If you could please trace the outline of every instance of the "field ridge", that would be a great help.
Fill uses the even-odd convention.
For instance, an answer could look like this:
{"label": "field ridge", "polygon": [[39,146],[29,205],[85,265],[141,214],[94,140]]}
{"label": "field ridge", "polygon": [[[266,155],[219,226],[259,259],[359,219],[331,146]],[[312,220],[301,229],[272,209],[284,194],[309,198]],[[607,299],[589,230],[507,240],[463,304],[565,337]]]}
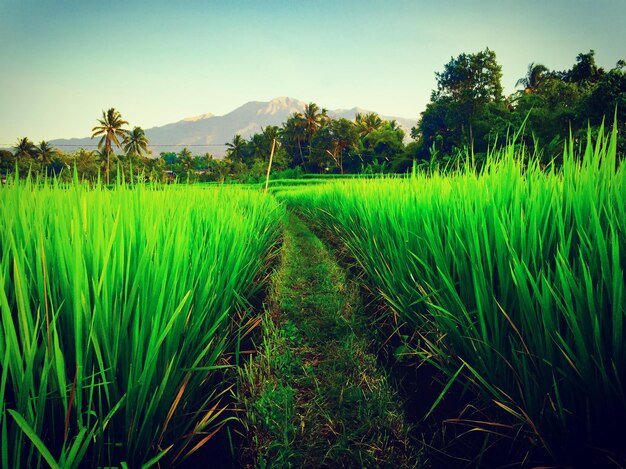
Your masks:
{"label": "field ridge", "polygon": [[295,215],[291,214],[286,222],[281,264],[274,276],[270,303],[263,321],[263,340],[257,356],[246,365],[241,377],[241,392],[246,413],[244,419],[249,441],[243,459],[252,467],[413,467],[417,465],[417,457],[409,441],[409,428],[405,421],[401,405],[385,374],[378,365],[376,356],[368,351],[370,341],[356,286],[347,280],[346,275],[323,244]]}

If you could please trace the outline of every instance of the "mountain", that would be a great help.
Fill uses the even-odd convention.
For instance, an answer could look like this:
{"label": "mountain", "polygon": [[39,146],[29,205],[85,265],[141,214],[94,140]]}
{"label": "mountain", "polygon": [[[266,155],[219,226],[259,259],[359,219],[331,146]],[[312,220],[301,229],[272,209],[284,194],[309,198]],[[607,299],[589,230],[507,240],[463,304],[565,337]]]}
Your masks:
{"label": "mountain", "polygon": [[[246,138],[261,131],[265,127],[269,125],[281,125],[295,112],[302,112],[306,103],[293,98],[285,97],[280,97],[267,102],[251,101],[231,112],[222,116],[207,114],[186,118],[178,122],[144,130],[150,142],[150,149],[153,155],[157,156],[162,152],[172,151],[179,152],[185,145],[195,154],[203,154],[207,152],[221,158],[225,153],[227,148],[225,143],[232,141],[235,134],[239,134]],[[97,144],[97,139],[92,139],[88,138],[58,139],[50,141],[53,146],[77,148],[81,147],[92,148]],[[332,117],[354,120],[356,112],[365,113],[370,111],[355,107],[351,109],[342,109],[327,112]],[[390,116],[380,116],[388,120],[395,119],[408,135],[411,127],[415,125],[417,119],[409,119]]]}

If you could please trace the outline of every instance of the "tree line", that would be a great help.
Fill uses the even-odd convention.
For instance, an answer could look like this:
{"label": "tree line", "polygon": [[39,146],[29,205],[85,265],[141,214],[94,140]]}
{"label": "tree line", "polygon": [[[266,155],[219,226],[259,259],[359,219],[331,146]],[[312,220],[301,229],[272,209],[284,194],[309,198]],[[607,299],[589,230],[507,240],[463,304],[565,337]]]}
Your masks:
{"label": "tree line", "polygon": [[624,133],[626,121],[626,63],[620,59],[612,69],[607,71],[596,64],[594,50],[578,54],[572,68],[564,71],[551,70],[543,64],[531,63],[525,76],[519,79],[516,86],[522,88],[504,97],[501,82],[501,68],[493,51],[488,49],[475,54],[461,54],[445,65],[442,72],[436,73],[437,87],[431,94],[431,99],[412,132],[414,151],[410,152],[414,158],[428,160],[435,156],[452,158],[470,148],[478,156],[484,155],[491,146],[505,143],[507,138],[519,130],[523,130],[520,142],[532,152],[536,151],[546,164],[559,161],[565,141],[571,134],[575,141],[585,137],[589,126],[596,133],[605,117],[612,124],[615,111],[621,132],[617,152],[623,156],[626,149]]}
{"label": "tree line", "polygon": [[608,71],[596,64],[594,50],[579,54],[571,68],[563,71],[551,70],[543,64],[531,63],[525,76],[519,79],[516,87],[521,88],[505,98],[501,82],[502,72],[494,51],[487,50],[453,57],[436,76],[437,88],[431,92],[430,101],[411,130],[409,143],[397,122],[384,120],[376,113],[356,114],[354,120],[331,117],[315,103],[308,103],[302,112],[293,113],[281,126],[268,126],[247,139],[238,134],[228,143],[225,157],[219,160],[209,153],[194,155],[187,147],[178,152],[162,152],[158,158],[149,157],[148,140],[141,127],[125,128],[128,124],[114,108],[104,112],[92,131],[92,138],[99,137],[98,150],[90,151],[83,149],[66,154],[43,141],[36,145],[27,138],[19,139],[12,151],[0,150],[0,174],[15,171],[68,176],[74,166],[82,178],[95,179],[101,174],[107,182],[121,171],[128,178],[132,172],[151,180],[173,179],[211,181],[237,180],[249,182],[260,179],[265,173],[273,142],[277,143],[273,163],[273,171],[293,176],[301,172],[322,173],[404,172],[416,163],[422,166],[446,166],[460,161],[470,150],[479,161],[492,146],[504,144],[511,135],[522,129],[519,143],[536,152],[545,164],[558,163],[565,140],[571,135],[575,140],[584,138],[589,126],[596,133],[605,117],[612,119],[615,111],[620,129],[618,152],[622,157],[626,149],[626,86],[625,61],[621,60]]}
{"label": "tree line", "polygon": [[[57,176],[64,175],[66,179],[72,177],[72,169],[76,168],[81,178],[94,180],[103,175],[107,184],[110,182],[111,170],[113,161],[113,175],[117,176],[118,170],[124,171],[130,179],[133,166],[155,177],[159,177],[156,161],[147,157],[149,142],[142,127],[136,126],[131,130],[124,128],[128,123],[115,108],[102,112],[102,116],[92,130],[92,138],[100,137],[97,150],[87,150],[82,148],[72,153],[66,153],[52,146],[49,142],[43,141],[37,146],[26,137],[19,139],[11,152],[7,150],[0,150],[0,174],[8,174],[17,170],[21,176],[32,175]],[[114,147],[124,151],[123,155],[115,154]]]}

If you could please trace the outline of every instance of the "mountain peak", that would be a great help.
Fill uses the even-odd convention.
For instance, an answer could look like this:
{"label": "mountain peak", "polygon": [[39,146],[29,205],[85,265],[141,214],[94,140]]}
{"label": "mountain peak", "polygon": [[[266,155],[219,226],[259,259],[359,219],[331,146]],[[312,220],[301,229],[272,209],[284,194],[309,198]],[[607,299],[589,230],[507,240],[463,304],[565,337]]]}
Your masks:
{"label": "mountain peak", "polygon": [[282,97],[278,97],[273,99],[268,103],[271,104],[280,105],[284,106],[297,105],[304,103],[303,102],[297,99],[289,97],[284,96]]}
{"label": "mountain peak", "polygon": [[206,113],[200,115],[188,117],[181,120],[181,122],[196,122],[198,121],[215,117],[215,115],[211,113]]}
{"label": "mountain peak", "polygon": [[299,112],[303,110],[306,103],[293,98],[287,97],[277,97],[268,102],[265,107],[258,110],[257,114],[259,115],[264,114],[273,115],[277,114],[281,112],[286,112],[290,114],[294,112]]}

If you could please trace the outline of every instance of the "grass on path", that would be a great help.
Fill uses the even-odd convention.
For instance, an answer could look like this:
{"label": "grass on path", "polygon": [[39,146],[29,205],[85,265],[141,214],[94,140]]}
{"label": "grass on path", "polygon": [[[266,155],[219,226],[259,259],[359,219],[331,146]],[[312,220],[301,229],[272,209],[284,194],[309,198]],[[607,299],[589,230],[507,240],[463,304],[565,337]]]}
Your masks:
{"label": "grass on path", "polygon": [[357,286],[350,283],[331,255],[316,236],[295,215],[290,215],[285,231],[281,265],[274,276],[269,305],[262,323],[262,343],[257,346],[258,354],[244,367],[240,377],[240,393],[245,413],[244,421],[248,442],[243,459],[251,467],[416,467],[417,455],[412,451],[408,435],[410,430],[403,417],[402,407],[385,374],[378,366],[376,356],[368,351],[370,341],[365,317],[362,313]]}

